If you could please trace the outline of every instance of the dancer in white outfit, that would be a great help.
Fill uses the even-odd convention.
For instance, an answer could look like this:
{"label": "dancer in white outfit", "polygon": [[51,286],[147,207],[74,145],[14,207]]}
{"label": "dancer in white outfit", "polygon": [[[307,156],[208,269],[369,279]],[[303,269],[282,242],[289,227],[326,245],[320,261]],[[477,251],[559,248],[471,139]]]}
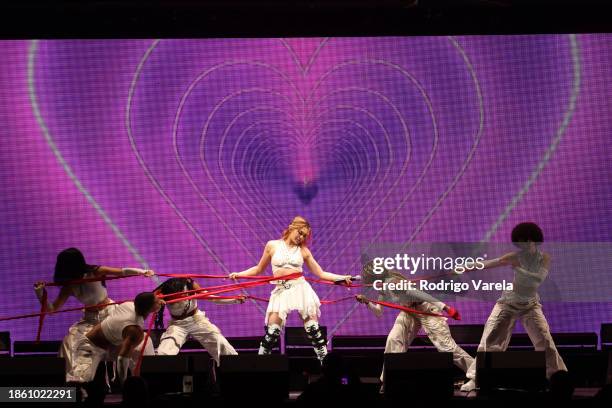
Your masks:
{"label": "dancer in white outfit", "polygon": [[[456,366],[466,372],[473,362],[473,358],[460,347],[456,343],[452,337],[447,322],[447,318],[400,311],[386,340],[385,353],[405,353],[421,327],[439,352],[453,352],[453,360]],[[401,291],[385,290],[379,292],[379,299],[414,309],[426,313],[439,314],[444,312],[453,319],[460,320],[460,315],[456,309],[441,302],[424,292],[416,290]],[[385,284],[398,283],[407,279],[398,272],[385,270],[382,274],[374,274],[372,261],[364,266],[362,275],[364,284],[369,284],[378,279]],[[383,306],[371,302],[363,295],[357,295],[356,299],[361,303],[366,304],[371,311],[378,317],[382,316]],[[384,382],[384,368],[380,380]]]}
{"label": "dancer in white outfit", "polygon": [[[46,305],[46,311],[59,310],[72,295],[85,307],[99,305],[99,307],[84,309],[82,319],[71,326],[63,340],[59,355],[65,359],[66,369],[66,382],[80,381],[73,375],[74,363],[72,355],[79,341],[89,329],[106,318],[115,305],[107,305],[114,302],[108,296],[106,286],[101,280],[76,284],[66,284],[61,286],[58,296],[53,302],[48,301]],[[58,254],[55,267],[54,282],[60,284],[71,281],[90,278],[98,278],[106,276],[129,275],[139,274],[150,277],[154,275],[154,271],[135,268],[125,268],[121,269],[104,266],[90,265],[86,263],[83,254],[76,248],[68,248]],[[45,283],[41,281],[34,285],[36,295],[42,304],[45,290]]]}
{"label": "dancer in white outfit", "polygon": [[[494,307],[486,323],[479,346],[477,351],[506,351],[517,319],[521,319],[522,324],[534,346],[535,350],[545,352],[546,362],[546,374],[549,379],[556,371],[568,371],[554,344],[547,321],[542,311],[540,300],[537,290],[548,274],[550,263],[550,256],[540,251],[538,247],[543,241],[543,234],[540,228],[535,223],[520,223],[512,230],[512,241],[521,251],[509,253],[499,258],[484,262],[484,268],[491,268],[510,265],[514,271],[513,290],[505,291]],[[470,391],[476,388],[476,361],[474,361],[466,374],[469,379],[462,387],[462,391]]]}
{"label": "dancer in white outfit", "polygon": [[[259,354],[270,354],[279,341],[281,330],[285,323],[288,314],[292,311],[298,311],[304,323],[304,327],[319,360],[323,360],[327,353],[326,341],[319,326],[318,321],[320,314],[320,300],[308,282],[302,276],[296,279],[271,281],[277,287],[272,291],[267,308],[265,322],[265,334],[260,345]],[[307,265],[311,272],[321,279],[334,282],[343,281],[350,284],[351,275],[339,275],[323,271],[312,255],[307,246],[308,239],[311,235],[311,228],[308,222],[302,217],[296,216],[288,227],[283,233],[281,239],[267,242],[262,257],[257,265],[239,273],[234,272],[228,276],[233,279],[243,276],[254,276],[263,272],[268,264],[272,264],[273,276],[281,278],[288,275],[302,272],[303,262]]]}
{"label": "dancer in white outfit", "polygon": [[[176,355],[189,336],[191,336],[205,348],[219,366],[221,355],[237,355],[236,351],[222,334],[218,327],[210,322],[203,311],[198,308],[197,300],[192,299],[174,303],[167,304],[172,319],[161,337],[157,351],[157,355]],[[165,295],[197,289],[201,289],[199,285],[191,279],[181,278],[172,278],[163,283],[160,288],[160,292]],[[227,304],[244,303],[246,297],[242,296],[237,299],[214,299],[214,297],[206,299],[216,303]],[[171,300],[172,296],[164,298],[167,301]],[[163,306],[158,315],[163,315]]]}
{"label": "dancer in white outfit", "polygon": [[[116,306],[105,320],[92,327],[79,341],[73,354],[75,363],[74,374],[79,383],[87,383],[93,381],[98,364],[108,357],[116,357],[118,378],[122,384],[127,377],[128,367],[133,369],[139,357],[144,341],[144,321],[150,313],[157,313],[164,302],[151,292],[144,292],[137,295],[133,302],[126,302]],[[148,352],[143,353],[153,355],[150,339],[147,343]]]}

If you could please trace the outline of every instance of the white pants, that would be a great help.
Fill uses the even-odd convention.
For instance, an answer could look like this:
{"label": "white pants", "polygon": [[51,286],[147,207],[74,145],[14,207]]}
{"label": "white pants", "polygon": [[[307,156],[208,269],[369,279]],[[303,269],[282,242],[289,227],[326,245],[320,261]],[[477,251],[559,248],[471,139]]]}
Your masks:
{"label": "white pants", "polygon": [[[394,325],[387,338],[385,349],[385,353],[401,353],[405,352],[416,336],[421,326],[429,338],[438,351],[443,352],[449,352],[453,353],[453,363],[466,373],[473,363],[474,359],[460,347],[456,343],[452,337],[447,323],[446,318],[440,317],[400,312],[395,321]],[[416,307],[417,310],[425,311],[431,313],[441,313],[440,309],[428,303],[424,303]],[[384,368],[380,378],[384,382]]]}
{"label": "white pants", "polygon": [[[71,354],[73,363],[72,371],[66,375],[66,382],[72,382],[85,383],[93,381],[99,363],[103,361],[113,361],[118,357],[119,346],[113,346],[107,350],[96,346],[85,336],[83,335],[76,345],[76,347]],[[130,369],[133,371],[137,362],[140,357],[140,353],[144,344],[144,338],[143,341],[134,349],[130,355]],[[152,344],[152,340],[148,338],[143,355],[154,355],[154,348]]]}
{"label": "white pants", "polygon": [[81,320],[75,323],[69,328],[68,333],[64,338],[59,352],[59,356],[65,358],[66,382],[74,381],[75,376],[74,374],[75,362],[73,357],[78,345],[88,331],[107,317],[115,306],[116,305],[110,305],[99,311],[87,310],[86,309]]}
{"label": "white pants", "polygon": [[219,365],[221,355],[234,355],[238,354],[228,341],[221,333],[218,327],[211,323],[202,311],[198,310],[194,315],[183,319],[171,320],[168,327],[161,337],[159,346],[157,350],[157,355],[174,355],[178,354],[180,349],[190,335],[200,343],[208,352],[217,364]]}
{"label": "white pants", "polygon": [[[536,303],[528,308],[522,308],[503,303],[496,303],[486,323],[480,343],[477,351],[506,351],[517,319],[519,317],[536,351],[544,351],[546,360],[546,374],[549,379],[556,371],[568,371],[554,344],[547,321],[542,311],[540,303]],[[474,360],[467,373],[467,378],[476,379],[476,361]]]}

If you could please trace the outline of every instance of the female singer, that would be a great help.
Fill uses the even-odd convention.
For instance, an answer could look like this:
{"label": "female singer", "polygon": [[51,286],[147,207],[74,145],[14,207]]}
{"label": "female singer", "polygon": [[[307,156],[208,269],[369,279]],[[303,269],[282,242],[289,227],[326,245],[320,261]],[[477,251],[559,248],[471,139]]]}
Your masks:
{"label": "female singer", "polygon": [[267,308],[265,322],[265,334],[260,344],[259,354],[270,354],[279,341],[281,330],[285,323],[288,314],[292,311],[298,311],[303,321],[306,332],[314,348],[317,357],[321,362],[327,354],[326,340],[323,335],[318,323],[321,303],[317,295],[302,275],[296,279],[282,280],[284,276],[302,272],[302,267],[305,262],[311,272],[321,279],[334,282],[345,281],[348,285],[351,281],[351,275],[339,275],[323,271],[314,258],[307,246],[312,230],[308,222],[302,216],[296,216],[282,234],[280,239],[267,242],[262,256],[258,264],[244,271],[231,273],[229,277],[233,279],[237,277],[254,276],[262,273],[268,264],[272,264],[272,274],[281,279],[271,282],[276,284],[276,288],[272,291]]}

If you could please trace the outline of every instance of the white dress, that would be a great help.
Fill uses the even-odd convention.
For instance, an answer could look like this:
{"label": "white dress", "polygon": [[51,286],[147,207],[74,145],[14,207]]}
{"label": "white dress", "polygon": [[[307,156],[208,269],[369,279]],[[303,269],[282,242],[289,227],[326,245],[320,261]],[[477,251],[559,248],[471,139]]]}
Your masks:
{"label": "white dress", "polygon": [[[303,320],[309,317],[320,316],[320,308],[321,304],[317,295],[303,276],[296,279],[271,281],[277,286],[271,293],[266,313],[265,323],[267,326],[269,317],[271,313],[278,313],[282,321],[283,327],[289,313],[294,310],[299,312]],[[274,241],[274,253],[271,261],[273,274],[280,269],[290,269],[296,272],[302,272],[303,260],[300,246],[289,247],[283,239]]]}

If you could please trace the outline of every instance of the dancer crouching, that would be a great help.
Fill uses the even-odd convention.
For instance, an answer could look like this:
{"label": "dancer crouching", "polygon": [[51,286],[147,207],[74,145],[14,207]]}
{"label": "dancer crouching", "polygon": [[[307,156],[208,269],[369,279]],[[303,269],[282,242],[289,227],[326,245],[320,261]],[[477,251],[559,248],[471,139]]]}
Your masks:
{"label": "dancer crouching", "polygon": [[[156,313],[164,302],[151,292],[144,292],[137,295],[133,302],[126,302],[116,306],[105,320],[92,327],[80,340],[73,355],[75,363],[74,374],[76,383],[85,386],[93,381],[99,363],[104,360],[116,356],[117,374],[121,385],[126,380],[129,368],[133,369],[143,347],[144,335],[144,321],[150,313]],[[145,354],[153,354],[152,342],[148,340]]]}
{"label": "dancer crouching", "polygon": [[[441,352],[449,352],[453,354],[453,363],[465,373],[475,360],[457,344],[452,337],[446,318],[427,314],[439,314],[443,311],[450,317],[456,320],[460,320],[460,316],[457,310],[441,302],[424,292],[416,290],[396,291],[387,290],[379,292],[379,300],[384,300],[417,310],[426,314],[412,313],[401,311],[398,315],[386,341],[385,353],[405,353],[422,326],[435,348]],[[364,266],[362,275],[364,284],[370,284],[377,280],[387,283],[398,283],[407,279],[398,272],[385,270],[380,274],[373,273],[373,263],[369,262]],[[369,301],[364,295],[357,295],[356,300],[364,304],[378,317],[382,316],[383,310],[382,306]],[[379,380],[384,383],[384,368]]]}
{"label": "dancer crouching", "polygon": [[[54,282],[61,285],[58,296],[53,302],[47,301],[45,310],[50,312],[60,309],[71,296],[75,297],[85,308],[81,320],[75,323],[69,328],[68,333],[63,339],[59,355],[65,359],[66,369],[66,381],[71,382],[80,380],[73,373],[75,365],[72,356],[78,343],[87,331],[107,317],[115,305],[108,305],[114,302],[109,298],[104,281],[94,281],[75,284],[70,284],[71,281],[109,276],[143,275],[149,277],[154,275],[154,271],[135,268],[117,268],[87,264],[81,251],[76,248],[68,248],[58,254],[53,278]],[[34,285],[35,292],[42,305],[45,295],[45,283],[41,281]]]}
{"label": "dancer crouching", "polygon": [[[159,346],[157,350],[157,355],[177,355],[189,335],[198,341],[208,352],[218,366],[222,355],[237,355],[236,351],[222,334],[218,327],[210,322],[203,311],[199,310],[196,298],[184,301],[172,303],[166,305],[172,317],[168,327],[161,337]],[[164,295],[200,289],[198,283],[186,278],[172,278],[163,283],[158,290]],[[221,304],[229,304],[244,303],[245,297],[241,296],[237,299],[216,299],[212,296],[206,300]],[[159,313],[158,323],[163,320],[163,306]],[[164,297],[166,301],[172,300],[172,296]]]}

